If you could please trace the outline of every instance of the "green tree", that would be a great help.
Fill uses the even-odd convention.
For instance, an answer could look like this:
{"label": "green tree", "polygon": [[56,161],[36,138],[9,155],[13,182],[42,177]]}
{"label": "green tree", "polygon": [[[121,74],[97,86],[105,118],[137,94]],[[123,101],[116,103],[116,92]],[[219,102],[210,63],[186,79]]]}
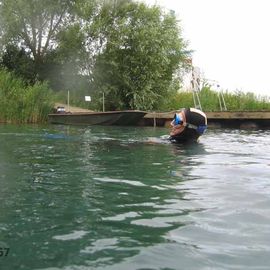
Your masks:
{"label": "green tree", "polygon": [[73,22],[74,18],[72,15],[73,8],[75,5],[76,0],[0,0],[0,38],[2,46],[2,50],[10,44],[23,48],[26,52],[30,52],[32,58],[35,64],[35,70],[41,80],[46,79],[42,72],[44,68],[45,59],[49,53],[57,47],[57,38],[58,34],[69,26]]}
{"label": "green tree", "polygon": [[[10,70],[12,68],[6,60],[10,62],[16,62],[18,58],[16,53],[11,53],[10,48],[14,51],[15,48],[26,53],[34,64],[34,68],[32,76],[42,81],[47,79],[51,87],[55,89],[65,89],[74,85],[82,68],[81,59],[86,59],[82,55],[84,51],[84,37],[81,28],[83,29],[85,13],[90,18],[95,6],[95,0],[0,0],[0,41],[5,58],[1,63]],[[16,63],[19,66],[16,71],[23,70],[24,66],[20,61]],[[28,78],[23,71],[20,76],[27,80]],[[71,86],[67,84],[74,83]]]}
{"label": "green tree", "polygon": [[142,109],[146,110],[156,108],[162,100],[167,95],[175,73],[181,63],[184,63],[188,55],[186,51],[186,44],[181,37],[181,32],[175,17],[173,14],[163,12],[158,6],[148,7],[144,4],[124,0],[112,2],[105,2],[101,9],[99,19],[101,41],[106,44],[97,57],[93,71],[93,81],[95,88],[106,93],[107,106],[113,109],[115,105],[122,109]]}
{"label": "green tree", "polygon": [[[186,50],[186,43],[181,36],[181,30],[174,15],[163,11],[157,6],[149,7],[144,4],[129,0],[96,1],[92,0],[0,0],[0,35],[1,43],[7,55],[12,57],[7,61],[15,64],[17,55],[8,53],[7,47],[12,45],[27,55],[28,59],[32,59],[34,66],[33,76],[38,80],[48,80],[50,86],[56,89],[70,89],[80,88],[80,93],[87,91],[98,100],[105,92],[107,109],[149,109],[158,108],[169,93],[177,87],[176,72],[190,54]],[[22,71],[25,63],[17,62],[22,66],[16,70],[25,78],[27,77]]]}
{"label": "green tree", "polygon": [[0,65],[8,70],[13,72],[19,77],[21,77],[31,84],[35,83],[36,76],[35,67],[33,59],[30,57],[29,52],[28,52],[23,48],[19,48],[16,46],[12,45],[8,45],[5,50],[1,60]]}
{"label": "green tree", "polygon": [[36,62],[42,61],[43,58],[50,49],[54,48],[57,35],[60,30],[67,26],[70,21],[69,11],[75,1],[69,0],[2,0],[0,5],[1,27],[1,38],[4,44],[12,43],[21,45],[30,50]]}

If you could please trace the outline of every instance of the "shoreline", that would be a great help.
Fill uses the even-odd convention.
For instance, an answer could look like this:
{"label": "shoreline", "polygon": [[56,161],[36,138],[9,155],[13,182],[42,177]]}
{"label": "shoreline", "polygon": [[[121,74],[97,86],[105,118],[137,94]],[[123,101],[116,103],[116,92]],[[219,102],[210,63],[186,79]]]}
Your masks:
{"label": "shoreline", "polygon": [[[270,129],[270,111],[213,111],[209,112],[205,111],[209,128],[224,128],[247,129]],[[165,127],[169,127],[172,120],[176,111],[171,111],[169,112],[149,112],[140,120],[136,126],[144,126]],[[65,104],[55,103],[55,109],[58,106],[62,106],[66,108],[66,113],[85,113],[92,112],[94,111],[73,106],[69,106]],[[5,122],[0,120],[0,124],[9,124],[13,123],[16,124],[16,121],[9,121]],[[41,123],[28,123],[31,124],[43,124]]]}

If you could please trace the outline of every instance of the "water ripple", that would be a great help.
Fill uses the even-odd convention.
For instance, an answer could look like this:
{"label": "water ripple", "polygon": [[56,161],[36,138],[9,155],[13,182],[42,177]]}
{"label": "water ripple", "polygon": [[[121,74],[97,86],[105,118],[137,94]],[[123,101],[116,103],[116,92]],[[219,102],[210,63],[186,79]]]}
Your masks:
{"label": "water ripple", "polygon": [[162,139],[167,130],[163,129],[120,127],[69,127],[57,126],[41,127],[25,126],[18,128],[17,126],[0,126],[0,166],[1,172],[0,221],[1,241],[10,247],[10,259],[5,261],[5,269],[29,270],[34,269],[79,269],[110,269],[189,269],[193,270],[224,269],[269,269],[270,215],[270,183],[269,179],[270,153],[270,131],[210,130],[200,139],[200,144],[188,145],[172,145]]}

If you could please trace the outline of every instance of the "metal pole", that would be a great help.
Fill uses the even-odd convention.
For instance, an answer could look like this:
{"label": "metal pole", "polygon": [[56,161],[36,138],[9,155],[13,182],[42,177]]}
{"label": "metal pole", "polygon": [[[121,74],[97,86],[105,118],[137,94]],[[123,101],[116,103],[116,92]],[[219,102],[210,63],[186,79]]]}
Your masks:
{"label": "metal pole", "polygon": [[224,97],[223,92],[221,92],[221,96],[223,101],[224,109],[226,112],[227,110],[227,108]]}
{"label": "metal pole", "polygon": [[220,111],[223,111],[222,106],[222,105],[220,97],[220,93],[218,91],[218,98],[220,107]]}
{"label": "metal pole", "polygon": [[198,102],[198,106],[201,111],[202,109],[202,108],[199,96],[198,91],[196,91],[196,94]]}
{"label": "metal pole", "polygon": [[193,99],[195,109],[196,107],[196,101],[194,89],[192,89]]}

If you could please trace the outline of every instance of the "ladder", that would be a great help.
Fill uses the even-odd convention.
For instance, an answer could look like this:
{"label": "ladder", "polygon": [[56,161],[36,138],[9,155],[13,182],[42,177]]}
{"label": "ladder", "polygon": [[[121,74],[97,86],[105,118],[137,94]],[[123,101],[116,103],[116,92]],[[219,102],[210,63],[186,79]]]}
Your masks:
{"label": "ladder", "polygon": [[202,110],[201,102],[200,101],[199,94],[197,90],[192,90],[193,96],[194,107],[197,109]]}
{"label": "ladder", "polygon": [[[218,98],[220,107],[220,111],[227,111],[227,108],[223,93],[222,91],[219,92],[218,90]],[[218,88],[221,86],[217,85],[217,89]]]}
{"label": "ladder", "polygon": [[199,95],[200,89],[200,73],[199,68],[194,68],[193,66],[192,73],[192,78],[191,82],[192,86],[192,90],[194,106],[197,109],[202,110],[202,108]]}

